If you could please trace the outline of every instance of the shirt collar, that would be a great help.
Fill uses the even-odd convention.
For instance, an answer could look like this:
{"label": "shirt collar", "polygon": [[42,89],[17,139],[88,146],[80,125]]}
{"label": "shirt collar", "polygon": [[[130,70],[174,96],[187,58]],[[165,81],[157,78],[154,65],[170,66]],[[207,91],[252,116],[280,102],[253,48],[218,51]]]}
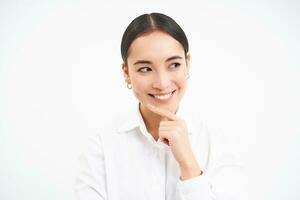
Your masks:
{"label": "shirt collar", "polygon": [[[129,112],[124,118],[123,122],[118,125],[117,130],[120,133],[125,133],[136,128],[140,128],[140,129],[143,134],[148,132],[147,131],[147,130],[143,119],[140,110],[140,103],[138,103],[134,111]],[[184,105],[180,105],[176,113],[176,115],[185,120],[186,124],[188,128],[189,133],[191,136],[193,132],[196,131],[195,126],[196,125],[191,122],[195,120],[191,120],[189,115],[187,113],[183,106]],[[151,135],[147,134],[145,136],[147,137]]]}
{"label": "shirt collar", "polygon": [[142,118],[139,109],[139,102],[135,108],[135,110],[131,110],[131,111],[126,113],[126,114],[122,119],[122,121],[117,128],[118,133],[127,132],[131,130],[139,127],[141,123]]}

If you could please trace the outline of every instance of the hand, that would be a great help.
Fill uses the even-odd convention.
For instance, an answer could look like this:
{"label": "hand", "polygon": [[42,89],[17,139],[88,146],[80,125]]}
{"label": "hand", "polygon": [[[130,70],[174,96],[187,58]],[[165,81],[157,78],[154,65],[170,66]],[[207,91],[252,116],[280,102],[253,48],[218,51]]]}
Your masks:
{"label": "hand", "polygon": [[182,177],[183,175],[190,176],[195,176],[195,174],[199,175],[202,173],[192,151],[191,145],[190,144],[188,134],[188,130],[185,121],[179,117],[169,111],[148,104],[147,106],[149,110],[163,117],[163,119],[160,123],[158,133],[159,131],[159,140],[160,140],[170,146],[172,152],[175,158],[179,164],[182,172]]}

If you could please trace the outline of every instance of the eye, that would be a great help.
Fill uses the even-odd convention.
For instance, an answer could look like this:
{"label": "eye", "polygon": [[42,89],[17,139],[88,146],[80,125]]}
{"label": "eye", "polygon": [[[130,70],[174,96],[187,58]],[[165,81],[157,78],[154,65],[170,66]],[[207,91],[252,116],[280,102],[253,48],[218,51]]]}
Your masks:
{"label": "eye", "polygon": [[148,71],[153,71],[148,67],[143,67],[139,69],[138,68],[138,72],[143,72],[144,73]]}
{"label": "eye", "polygon": [[174,63],[169,66],[172,68],[177,68],[182,64],[178,63]]}

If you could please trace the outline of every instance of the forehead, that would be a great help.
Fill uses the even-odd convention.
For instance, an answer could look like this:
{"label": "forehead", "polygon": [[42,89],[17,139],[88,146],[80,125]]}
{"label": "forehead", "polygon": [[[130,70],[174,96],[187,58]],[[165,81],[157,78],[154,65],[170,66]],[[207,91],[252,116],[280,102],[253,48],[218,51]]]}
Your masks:
{"label": "forehead", "polygon": [[128,62],[132,61],[133,62],[138,59],[145,59],[153,61],[165,60],[165,58],[168,58],[172,56],[176,55],[184,57],[184,50],[181,44],[167,33],[160,31],[152,31],[154,32],[147,33],[141,36],[134,40],[130,47],[128,57]]}

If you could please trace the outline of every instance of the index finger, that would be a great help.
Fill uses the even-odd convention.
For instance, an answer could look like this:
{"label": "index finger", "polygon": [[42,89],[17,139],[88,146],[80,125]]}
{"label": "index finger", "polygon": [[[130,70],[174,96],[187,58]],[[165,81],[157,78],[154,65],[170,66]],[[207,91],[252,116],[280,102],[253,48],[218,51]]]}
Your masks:
{"label": "index finger", "polygon": [[163,117],[165,117],[170,120],[175,121],[180,120],[178,119],[180,118],[171,112],[165,109],[160,108],[152,105],[151,104],[147,104],[147,107],[153,112]]}

